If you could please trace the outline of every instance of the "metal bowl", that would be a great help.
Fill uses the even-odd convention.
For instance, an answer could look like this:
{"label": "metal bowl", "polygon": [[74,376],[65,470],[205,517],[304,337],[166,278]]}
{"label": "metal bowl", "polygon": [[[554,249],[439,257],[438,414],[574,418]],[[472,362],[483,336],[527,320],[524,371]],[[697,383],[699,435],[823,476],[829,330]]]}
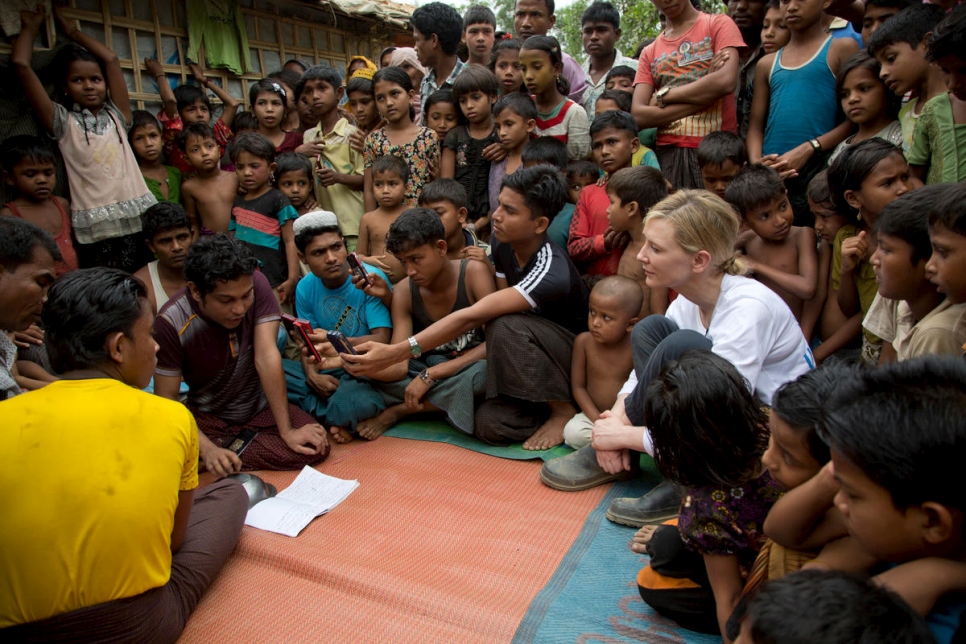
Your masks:
{"label": "metal bowl", "polygon": [[238,473],[227,476],[227,478],[235,480],[242,484],[249,496],[249,510],[258,503],[268,498],[274,497],[277,493],[277,489],[272,485],[267,483],[257,476],[247,473]]}

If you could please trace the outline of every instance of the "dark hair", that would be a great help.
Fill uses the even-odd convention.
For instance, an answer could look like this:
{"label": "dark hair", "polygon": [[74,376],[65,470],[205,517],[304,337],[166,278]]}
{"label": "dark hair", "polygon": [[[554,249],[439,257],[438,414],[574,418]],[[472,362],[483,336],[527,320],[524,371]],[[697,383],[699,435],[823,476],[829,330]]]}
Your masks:
{"label": "dark hair", "polygon": [[344,235],[339,224],[329,225],[306,226],[303,222],[294,236],[294,243],[299,252],[304,253],[311,242],[318,236],[331,233],[337,233],[344,241]]}
{"label": "dark hair", "polygon": [[966,60],[966,21],[966,7],[960,4],[953,7],[936,27],[932,34],[928,44],[927,61],[936,62],[947,55],[955,57],[961,60]]}
{"label": "dark hair", "polygon": [[883,85],[885,101],[885,112],[891,118],[895,119],[901,106],[901,97],[897,96],[887,88],[879,76],[881,69],[880,63],[865,50],[860,50],[848,58],[840,67],[836,75],[836,96],[841,100],[845,82],[849,73],[858,69],[868,70],[877,83]]}
{"label": "dark hair", "polygon": [[649,166],[637,166],[635,167],[623,168],[614,173],[607,182],[606,191],[617,197],[623,206],[636,201],[642,217],[655,205],[669,195],[666,179],[661,171]]}
{"label": "dark hair", "polygon": [[66,81],[70,64],[77,61],[92,62],[98,65],[102,73],[106,78],[106,67],[104,62],[82,46],[74,42],[69,42],[57,51],[52,67],[58,71],[59,84],[66,84]]}
{"label": "dark hair", "polygon": [[110,355],[105,346],[107,336],[118,331],[130,338],[135,323],[146,313],[143,304],[148,296],[145,287],[140,280],[121,270],[103,267],[73,270],[56,281],[51,288],[42,315],[45,331],[45,343],[52,367],[57,373],[94,368],[110,362]]}
{"label": "dark hair", "polygon": [[259,96],[264,93],[269,93],[276,94],[281,100],[284,109],[287,105],[287,93],[285,89],[280,83],[275,80],[266,78],[253,83],[249,88],[249,103],[253,112],[254,106]]}
{"label": "dark hair", "polygon": [[833,451],[839,453],[859,469],[874,483],[889,493],[897,509],[904,509],[930,500],[958,510],[966,509],[966,490],[961,484],[961,470],[966,454],[966,362],[959,356],[925,355],[874,369],[853,368],[827,403],[822,433]]}
{"label": "dark hair", "polygon": [[371,96],[373,95],[373,84],[372,80],[361,76],[355,76],[346,82],[346,95],[356,92],[362,92]]}
{"label": "dark hair", "polygon": [[320,81],[326,83],[335,90],[343,86],[342,78],[339,72],[333,66],[320,64],[313,66],[306,71],[297,82],[294,88],[295,97],[296,101],[299,100],[304,90],[306,83],[310,81]]}
{"label": "dark hair", "polygon": [[776,392],[773,398],[773,412],[797,433],[802,434],[811,455],[817,462],[824,465],[830,460],[829,446],[820,438],[820,429],[823,422],[826,403],[849,372],[845,367],[826,366],[819,369],[812,370],[781,386]]}
{"label": "dark hair", "polygon": [[389,66],[382,69],[375,73],[372,80],[373,89],[378,82],[383,81],[401,86],[405,92],[413,91],[413,87],[412,82],[408,74],[403,68],[395,66]]}
{"label": "dark hair", "polygon": [[14,271],[23,264],[29,263],[33,259],[34,249],[40,247],[48,251],[55,260],[62,261],[62,255],[52,236],[45,230],[23,219],[12,217],[0,217],[0,264],[4,271]]}
{"label": "dark hair", "polygon": [[705,136],[698,145],[697,152],[697,159],[700,167],[711,166],[721,166],[727,161],[731,161],[740,168],[748,163],[748,154],[744,141],[734,133],[722,130],[712,132]]}
{"label": "dark hair", "polygon": [[287,172],[304,172],[310,182],[314,182],[313,164],[308,158],[299,154],[292,152],[287,152],[278,156],[276,162],[275,177],[280,180],[282,175]]}
{"label": "dark hair", "polygon": [[162,133],[162,128],[156,117],[149,112],[144,110],[134,110],[132,113],[132,121],[128,133],[129,145],[131,141],[134,133],[138,129],[144,127],[153,127],[157,129],[159,133]]}
{"label": "dark hair", "polygon": [[186,152],[187,142],[189,137],[194,136],[203,139],[211,139],[217,142],[217,138],[213,129],[210,125],[200,122],[195,122],[184,125],[177,138],[177,146],[182,152]]}
{"label": "dark hair", "polygon": [[29,135],[16,135],[6,138],[0,145],[0,165],[5,173],[12,174],[15,167],[25,161],[32,161],[38,163],[48,163],[56,165],[56,157],[52,147],[41,137]]}
{"label": "dark hair", "polygon": [[290,64],[294,63],[298,65],[302,68],[304,74],[310,66],[305,62],[297,58],[293,58],[286,61],[282,66],[283,69],[287,67]]}
{"label": "dark hair", "polygon": [[759,163],[744,166],[739,170],[734,179],[728,186],[725,193],[726,200],[738,209],[743,217],[748,216],[752,210],[770,203],[787,194],[787,190],[779,174],[773,168]]}
{"label": "dark hair", "polygon": [[766,583],[745,603],[738,604],[728,626],[740,621],[749,621],[751,640],[757,644],[839,644],[846,642],[858,644],[928,644],[936,641],[928,625],[898,594],[866,577],[847,572],[827,570],[803,570]]}
{"label": "dark hair", "polygon": [[528,168],[521,168],[511,174],[504,177],[500,188],[509,188],[522,196],[525,204],[531,213],[531,220],[546,216],[551,222],[567,202],[567,188],[558,170],[548,165],[539,165]]}
{"label": "dark hair", "polygon": [[455,54],[462,38],[463,23],[459,13],[450,6],[437,1],[416,8],[410,19],[410,24],[426,38],[436,33],[441,49],[446,56]]}
{"label": "dark hair", "polygon": [[599,297],[613,298],[624,312],[629,314],[633,317],[637,317],[643,304],[645,294],[639,283],[633,279],[620,275],[610,275],[603,278],[594,285],[591,292],[591,297],[595,294]]}
{"label": "dark hair", "polygon": [[605,78],[605,83],[616,77],[627,77],[634,80],[636,76],[636,71],[632,67],[625,65],[617,65],[610,69]]}
{"label": "dark hair", "polygon": [[[521,51],[526,49],[531,50],[541,51],[547,54],[550,60],[552,66],[563,65],[563,53],[558,40],[552,36],[534,35],[526,39],[521,47]],[[566,97],[569,93],[570,88],[569,82],[563,74],[559,74],[556,79],[556,85],[557,91]]]}
{"label": "dark hair", "polygon": [[945,208],[948,201],[946,194],[952,184],[933,184],[904,194],[885,206],[877,218],[874,227],[876,233],[889,235],[901,239],[910,245],[912,249],[910,260],[913,266],[930,257],[932,250],[929,233],[929,214],[937,208]]}
{"label": "dark hair", "polygon": [[229,146],[229,153],[232,163],[236,163],[241,152],[247,152],[270,163],[275,162],[275,147],[271,140],[264,136],[256,132],[244,132],[232,140]]}
{"label": "dark hair", "polygon": [[382,49],[378,57],[379,63],[381,64],[382,59],[385,55],[390,54],[398,48],[394,46],[389,46]]}
{"label": "dark hair", "polygon": [[609,110],[596,115],[590,126],[590,133],[591,137],[600,132],[606,129],[613,129],[629,133],[632,138],[637,140],[638,130],[636,119],[628,112],[616,110]]}
{"label": "dark hair", "polygon": [[609,90],[605,89],[597,98],[595,104],[595,110],[597,102],[603,99],[607,100],[611,100],[617,103],[618,107],[621,111],[630,113],[632,106],[632,93],[622,90],[611,89]]}
{"label": "dark hair", "polygon": [[193,84],[182,84],[172,90],[176,101],[176,108],[179,113],[188,107],[193,105],[198,102],[203,102],[211,114],[212,108],[210,100],[204,88]]}
{"label": "dark hair", "polygon": [[497,118],[503,111],[508,109],[521,117],[525,121],[537,119],[537,112],[535,104],[528,94],[517,92],[511,92],[501,97],[494,105],[492,109],[492,117]]}
{"label": "dark hair", "polygon": [[691,350],[684,353],[679,359],[666,364],[660,375],[647,386],[643,415],[654,445],[654,460],[661,473],[671,481],[687,487],[714,485],[738,486],[747,482],[760,468],[760,460],[768,442],[767,419],[744,378],[730,362],[711,352]]}
{"label": "dark hair", "polygon": [[600,176],[600,170],[594,162],[586,159],[576,159],[568,162],[564,172],[568,182],[578,176],[592,176],[595,182]]}
{"label": "dark hair", "polygon": [[439,215],[433,210],[424,207],[408,208],[391,224],[385,240],[386,250],[393,255],[401,253],[426,244],[434,244],[439,240],[445,240],[445,230]]}
{"label": "dark hair", "polygon": [[917,3],[907,7],[894,16],[890,18],[871,34],[867,45],[867,49],[871,55],[876,56],[885,48],[896,43],[906,43],[914,50],[918,49],[928,34],[932,32],[942,20],[945,14],[942,8],[938,5]]}
{"label": "dark hair", "polygon": [[466,190],[459,182],[454,179],[443,178],[432,181],[424,185],[418,200],[419,206],[426,207],[430,204],[445,200],[451,202],[457,209],[466,208],[468,200]]}
{"label": "dark hair", "polygon": [[480,65],[468,65],[459,75],[456,79],[453,84],[452,90],[454,97],[458,101],[461,96],[475,92],[479,92],[484,93],[490,96],[499,96],[499,81],[492,71]]}
{"label": "dark hair", "polygon": [[522,41],[515,38],[502,38],[495,41],[490,53],[490,61],[488,66],[490,70],[495,72],[495,67],[500,54],[505,51],[512,50],[519,52],[522,47]]}
{"label": "dark hair", "polygon": [[258,127],[257,119],[251,111],[241,111],[236,114],[231,126],[231,128],[233,135],[237,135],[241,132],[246,131],[257,131]]}
{"label": "dark hair", "polygon": [[859,143],[847,146],[832,162],[827,171],[827,180],[832,200],[838,212],[854,219],[858,212],[845,200],[845,192],[860,190],[863,183],[881,161],[894,154],[902,155],[901,149],[884,139],[874,137]]}
{"label": "dark hair", "polygon": [[410,167],[404,159],[395,155],[384,155],[375,159],[370,169],[373,179],[378,174],[385,172],[393,173],[399,176],[404,183],[408,183],[410,176]]}
{"label": "dark hair", "polygon": [[780,9],[780,0],[769,0],[766,4],[766,10],[769,9]]}
{"label": "dark hair", "polygon": [[192,224],[187,212],[180,204],[165,201],[161,201],[151,206],[141,215],[142,227],[142,234],[145,240],[152,241],[156,235],[172,230],[185,228],[191,230]]}
{"label": "dark hair", "polygon": [[638,60],[642,54],[644,49],[655,41],[655,38],[651,37],[643,39],[638,46],[633,57],[636,60]]}
{"label": "dark hair", "polygon": [[495,13],[490,8],[484,5],[472,5],[464,10],[463,21],[463,28],[464,32],[470,26],[476,24],[490,24],[495,30],[497,26]]}
{"label": "dark hair", "polygon": [[[280,81],[294,91],[300,80],[303,75],[291,70],[282,68],[267,75],[268,79]],[[297,93],[295,98],[298,98]],[[340,84],[341,82],[341,75],[340,78]]]}
{"label": "dark hair", "polygon": [[554,0],[542,0],[548,12],[548,16],[554,15],[555,9],[555,4]]}
{"label": "dark hair", "polygon": [[459,108],[458,103],[451,89],[441,89],[435,91],[427,97],[426,103],[421,108],[423,112],[427,112],[434,105],[440,103],[449,103],[454,107],[458,115],[461,116],[461,112]]}
{"label": "dark hair", "polygon": [[960,183],[948,186],[948,191],[945,195],[945,203],[937,204],[929,213],[928,221],[930,228],[943,228],[960,235],[966,236],[966,184]]}
{"label": "dark hair", "polygon": [[620,28],[620,13],[610,2],[602,1],[595,1],[586,8],[581,16],[581,26],[587,22],[602,23],[609,23],[613,26],[615,30]]}
{"label": "dark hair", "polygon": [[828,206],[830,210],[834,209],[835,205],[831,197],[827,177],[827,170],[821,170],[811,179],[807,187],[807,198],[812,200],[814,203]]}
{"label": "dark hair", "polygon": [[201,237],[191,245],[184,262],[184,276],[186,281],[194,284],[202,297],[213,291],[219,282],[233,281],[243,276],[252,275],[259,265],[249,248],[242,242],[234,239],[223,233]]}
{"label": "dark hair", "polygon": [[903,9],[913,4],[911,0],[866,0],[866,8],[873,6],[885,8],[892,8]]}
{"label": "dark hair", "polygon": [[570,159],[566,144],[558,139],[550,136],[542,136],[530,140],[525,146],[520,159],[525,166],[532,163],[543,164],[549,164],[561,171],[565,169]]}

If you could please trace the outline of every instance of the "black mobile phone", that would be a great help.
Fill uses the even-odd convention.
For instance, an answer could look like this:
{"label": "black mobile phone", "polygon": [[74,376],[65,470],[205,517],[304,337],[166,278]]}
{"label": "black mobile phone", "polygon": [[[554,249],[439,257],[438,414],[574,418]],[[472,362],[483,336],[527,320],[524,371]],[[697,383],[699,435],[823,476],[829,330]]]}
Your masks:
{"label": "black mobile phone", "polygon": [[357,353],[346,337],[340,331],[331,331],[327,333],[327,338],[330,343],[336,350],[339,353],[356,355]]}
{"label": "black mobile phone", "polygon": [[367,271],[364,265],[360,262],[357,254],[354,252],[348,254],[347,261],[351,271],[355,277],[365,279],[370,286],[372,285],[372,280]]}
{"label": "black mobile phone", "polygon": [[280,316],[289,336],[301,347],[306,347],[310,353],[319,364],[323,361],[320,355],[309,337],[311,330],[311,325],[307,320],[296,318],[292,316],[284,313]]}
{"label": "black mobile phone", "polygon": [[240,457],[258,434],[258,432],[250,429],[245,429],[235,436],[225,448],[232,451]]}

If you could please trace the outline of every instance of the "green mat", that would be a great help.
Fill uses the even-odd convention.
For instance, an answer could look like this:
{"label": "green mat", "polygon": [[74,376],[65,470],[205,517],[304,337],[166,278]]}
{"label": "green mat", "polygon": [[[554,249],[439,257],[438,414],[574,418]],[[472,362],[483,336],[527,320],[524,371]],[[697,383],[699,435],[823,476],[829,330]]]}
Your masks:
{"label": "green mat", "polygon": [[565,445],[557,446],[548,450],[536,451],[523,449],[521,443],[505,446],[496,446],[487,444],[456,429],[447,423],[441,421],[409,421],[401,423],[386,431],[383,435],[399,438],[447,443],[477,452],[506,459],[521,460],[541,459],[545,461],[571,453],[573,450]]}

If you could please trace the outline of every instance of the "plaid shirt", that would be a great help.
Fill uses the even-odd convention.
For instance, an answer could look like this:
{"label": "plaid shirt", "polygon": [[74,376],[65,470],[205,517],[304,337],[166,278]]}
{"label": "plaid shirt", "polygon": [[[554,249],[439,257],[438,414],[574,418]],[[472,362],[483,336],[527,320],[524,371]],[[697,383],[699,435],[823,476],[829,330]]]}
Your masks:
{"label": "plaid shirt", "polygon": [[[452,71],[443,84],[437,84],[435,69],[431,69],[421,82],[420,93],[420,105],[425,106],[430,95],[434,92],[440,89],[452,88],[456,78],[468,67],[468,64],[456,58],[456,63]],[[425,125],[425,109],[422,113],[423,124]]]}

